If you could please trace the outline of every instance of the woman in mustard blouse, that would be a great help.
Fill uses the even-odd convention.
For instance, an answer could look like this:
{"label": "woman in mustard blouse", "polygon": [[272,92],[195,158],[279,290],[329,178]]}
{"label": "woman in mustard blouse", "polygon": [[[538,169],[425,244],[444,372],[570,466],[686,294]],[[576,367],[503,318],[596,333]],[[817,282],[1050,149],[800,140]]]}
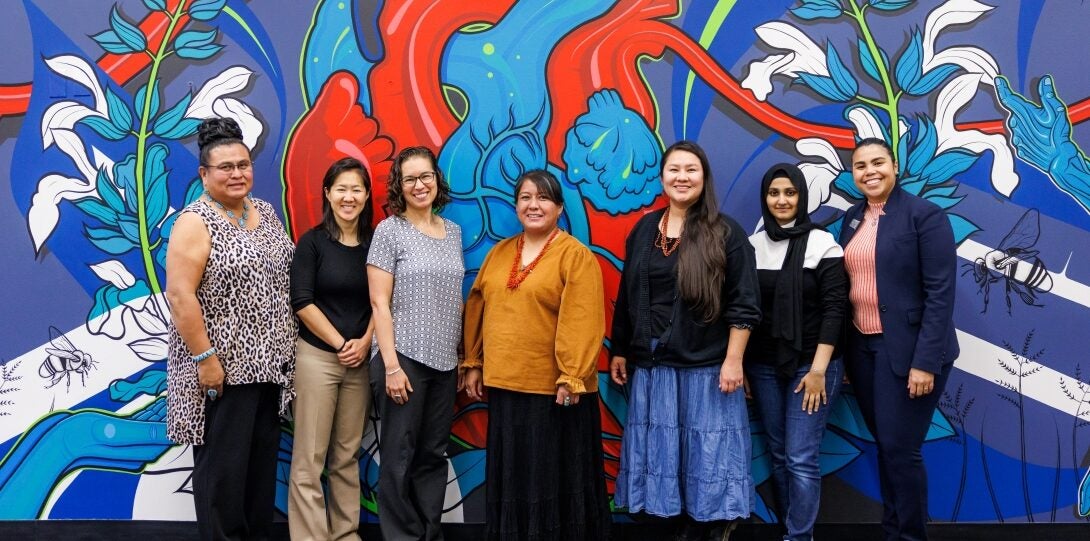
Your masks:
{"label": "woman in mustard blouse", "polygon": [[486,491],[486,539],[607,539],[610,517],[604,481],[596,366],[604,334],[603,286],[600,268],[590,250],[557,226],[563,208],[560,184],[553,175],[540,169],[522,174],[515,187],[517,216],[524,232],[498,243],[487,255],[466,301],[464,383],[468,397],[481,401],[486,386],[489,403]]}

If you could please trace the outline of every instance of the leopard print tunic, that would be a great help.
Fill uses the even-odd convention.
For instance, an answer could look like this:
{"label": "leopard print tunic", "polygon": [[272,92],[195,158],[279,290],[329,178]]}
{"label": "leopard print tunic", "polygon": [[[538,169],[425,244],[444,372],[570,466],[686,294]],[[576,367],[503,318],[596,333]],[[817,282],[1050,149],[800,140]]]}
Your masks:
{"label": "leopard print tunic", "polygon": [[[271,205],[255,198],[252,206],[260,213],[261,223],[252,231],[242,230],[201,199],[182,209],[201,217],[211,236],[212,248],[196,295],[202,310],[207,334],[225,368],[225,385],[267,382],[282,386],[280,408],[282,416],[294,395],[293,380],[297,326],[289,301],[289,273],[294,247]],[[203,444],[205,421],[205,398],[199,386],[196,367],[189,357],[200,352],[190,352],[171,323],[168,368],[168,438],[179,444]]]}

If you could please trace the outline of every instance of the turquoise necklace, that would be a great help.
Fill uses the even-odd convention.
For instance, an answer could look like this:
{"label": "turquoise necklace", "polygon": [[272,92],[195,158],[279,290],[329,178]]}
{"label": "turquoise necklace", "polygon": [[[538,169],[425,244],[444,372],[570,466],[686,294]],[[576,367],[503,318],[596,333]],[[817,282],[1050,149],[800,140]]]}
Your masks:
{"label": "turquoise necklace", "polygon": [[[243,201],[243,211],[240,217],[237,217],[232,210],[228,209],[221,203],[212,197],[208,191],[206,190],[203,195],[205,195],[213,205],[224,211],[229,219],[237,221],[239,227],[245,229],[249,211],[251,207],[247,203],[245,198]],[[252,197],[248,193],[247,198]]]}

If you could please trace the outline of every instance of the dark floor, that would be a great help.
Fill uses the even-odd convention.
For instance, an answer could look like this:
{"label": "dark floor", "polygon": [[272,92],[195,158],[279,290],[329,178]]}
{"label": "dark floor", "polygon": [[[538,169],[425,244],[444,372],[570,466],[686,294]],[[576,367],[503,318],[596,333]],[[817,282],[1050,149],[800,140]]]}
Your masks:
{"label": "dark floor", "polygon": [[[195,524],[186,522],[135,521],[88,521],[54,520],[50,521],[0,521],[0,540],[51,540],[162,541],[194,539],[196,535]],[[1090,523],[1047,524],[940,524],[930,526],[931,541],[1015,541],[1090,540]],[[819,524],[814,537],[823,541],[868,541],[882,538],[881,529],[875,524]],[[613,532],[614,540],[661,540],[669,538],[669,529],[660,527],[629,523],[616,525]],[[775,525],[759,524],[742,524],[734,534],[731,541],[762,541],[779,539]],[[447,541],[476,541],[481,535],[481,525],[450,524],[444,527]],[[376,525],[365,525],[361,532],[364,541],[380,540],[380,534]],[[288,540],[286,523],[277,523],[272,540]]]}

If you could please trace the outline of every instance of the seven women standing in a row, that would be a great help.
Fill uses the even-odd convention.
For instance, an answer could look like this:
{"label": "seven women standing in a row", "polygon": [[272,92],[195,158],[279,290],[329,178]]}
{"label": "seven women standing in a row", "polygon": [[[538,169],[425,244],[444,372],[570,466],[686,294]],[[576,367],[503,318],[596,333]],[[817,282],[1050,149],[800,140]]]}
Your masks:
{"label": "seven women standing in a row", "polygon": [[[698,145],[682,140],[664,152],[661,174],[668,207],[644,216],[629,235],[613,326],[611,376],[618,385],[632,384],[615,503],[647,516],[677,517],[680,540],[729,535],[736,519],[750,515],[752,491],[749,424],[743,392],[743,362],[768,432],[774,488],[789,539],[810,539],[821,485],[817,457],[829,402],[837,395],[841,371],[833,356],[843,317],[845,283],[841,248],[808,220],[806,182],[795,165],[775,165],[761,182],[763,231],[746,240],[738,223],[719,212],[707,156]],[[370,384],[381,419],[379,522],[386,539],[439,539],[447,471],[445,455],[456,388],[464,271],[459,227],[436,214],[449,199],[449,188],[430,150],[414,146],[397,155],[388,186],[389,215],[371,235],[370,179],[360,162],[348,158],[332,165],[323,182],[324,223],[302,236],[292,267],[291,305],[302,323],[296,363],[295,446],[289,495],[292,538],[353,538],[358,527],[358,455]],[[601,275],[588,249],[557,228],[563,208],[559,182],[545,171],[524,174],[515,187],[516,211],[524,232],[495,246],[483,264],[467,305],[465,388],[470,398],[481,399],[487,385],[491,399],[486,498],[489,539],[606,538],[610,521],[603,478],[595,367],[602,338]],[[215,120],[202,125],[201,152],[205,199],[187,207],[175,226],[168,261],[168,295],[172,304],[170,432],[174,440],[194,444],[197,515],[202,538],[261,535],[271,517],[270,484],[259,479],[275,465],[276,399],[292,397],[290,344],[252,339],[274,332],[294,337],[294,322],[276,299],[286,296],[286,284],[273,274],[293,252],[269,205],[248,197],[252,181],[250,157],[236,124]],[[853,176],[868,202],[847,212],[844,229],[853,313],[846,356],[864,417],[878,440],[886,533],[891,540],[925,538],[926,496],[920,449],[926,425],[958,349],[951,330],[953,236],[941,212],[895,187],[896,165],[884,141],[864,140],[853,154]],[[254,321],[231,319],[240,298]],[[319,477],[328,470],[330,491],[324,498]],[[224,288],[245,287],[238,295],[222,295]]]}

